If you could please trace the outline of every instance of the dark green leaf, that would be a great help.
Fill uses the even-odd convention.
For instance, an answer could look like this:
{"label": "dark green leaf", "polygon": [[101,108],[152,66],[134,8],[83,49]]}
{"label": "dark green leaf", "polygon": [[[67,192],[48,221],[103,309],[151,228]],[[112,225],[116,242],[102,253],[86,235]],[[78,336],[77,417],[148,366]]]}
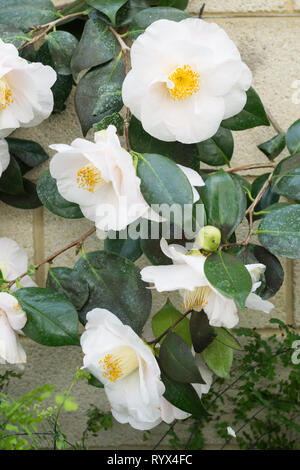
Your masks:
{"label": "dark green leaf", "polygon": [[[266,265],[266,270],[261,276],[261,286],[255,291],[262,299],[267,299],[275,295],[282,285],[284,278],[284,272],[280,262],[277,258],[265,248],[261,246],[253,244],[250,244],[245,247],[231,247],[230,252],[236,256],[245,264],[260,263]],[[280,203],[278,208],[281,208]]]}
{"label": "dark green leaf", "polygon": [[144,325],[150,314],[152,301],[151,297],[151,293],[147,286],[141,279],[139,270],[132,261],[114,254],[101,251],[97,251],[84,255],[76,264],[74,268],[77,278],[81,278],[87,281],[90,292],[90,296],[80,314],[81,320],[85,322],[86,313],[95,308],[106,308],[115,314],[124,323],[132,327],[137,334],[141,334]]}
{"label": "dark green leaf", "polygon": [[293,155],[299,152],[300,150],[300,119],[293,123],[290,127],[287,132],[286,135],[286,142],[289,152]]}
{"label": "dark green leaf", "polygon": [[149,6],[146,0],[128,0],[122,8],[117,12],[116,19],[116,24],[119,26],[124,26],[129,24],[132,20],[140,11],[145,9],[149,7]]}
{"label": "dark green leaf", "polygon": [[27,167],[33,168],[47,160],[49,158],[48,155],[42,147],[41,145],[36,142],[30,140],[20,139],[10,137],[6,138],[9,148],[10,154],[22,161]]}
{"label": "dark green leaf", "polygon": [[224,165],[228,165],[232,157],[234,148],[234,142],[232,134],[230,130],[220,127],[216,134],[211,138],[197,144],[198,154],[200,160],[208,164],[213,166]]}
{"label": "dark green leaf", "polygon": [[136,39],[140,34],[144,32],[147,27],[154,22],[160,19],[166,19],[178,22],[189,17],[189,15],[181,10],[180,9],[164,7],[156,7],[152,8],[145,9],[138,13],[133,19],[129,27],[129,34],[132,39]]}
{"label": "dark green leaf", "polygon": [[71,59],[77,46],[78,42],[75,36],[74,36],[68,32],[58,30],[60,31],[53,31],[47,35],[47,39],[49,50],[55,65],[55,69],[59,74],[63,75],[67,75],[71,74]]}
{"label": "dark green leaf", "polygon": [[23,183],[25,194],[16,195],[12,195],[0,192],[0,200],[11,206],[22,209],[33,209],[41,206],[42,204],[37,194],[36,189],[36,185],[27,179],[23,178]]}
{"label": "dark green leaf", "polygon": [[[150,205],[155,205],[166,204],[170,206],[174,204],[178,205],[183,209],[185,204],[193,204],[193,195],[192,188],[186,176],[178,166],[171,160],[163,156],[155,154],[144,154],[139,157],[137,169],[137,174],[141,180],[141,191],[146,201]],[[169,214],[165,214],[166,218]]]}
{"label": "dark green leaf", "polygon": [[97,388],[104,388],[104,386],[96,377],[91,374],[90,373],[90,378],[88,380],[88,384]]}
{"label": "dark green leaf", "polygon": [[72,269],[64,267],[57,267],[55,268],[50,268],[48,272],[46,287],[50,289],[59,293],[65,297],[75,306],[76,310],[80,310],[84,305],[87,301],[89,296],[89,291],[87,283],[81,279],[79,280]]}
{"label": "dark green leaf", "polygon": [[140,238],[134,239],[130,238],[128,234],[127,230],[121,232],[122,235],[126,236],[126,238],[120,238],[120,232],[108,232],[107,236],[104,243],[105,250],[108,252],[115,253],[119,255],[129,259],[135,261],[143,254],[140,244]]}
{"label": "dark green leaf", "polygon": [[119,113],[115,113],[113,114],[105,117],[99,122],[94,124],[93,126],[94,132],[96,132],[107,129],[108,125],[113,125],[116,127],[118,135],[122,136],[124,132],[124,120],[120,114]]}
{"label": "dark green leaf", "polygon": [[[286,197],[292,199],[300,200],[300,152],[290,157],[283,159],[277,166],[274,171],[273,176],[271,181],[272,189],[275,193]],[[277,202],[279,198],[279,195],[276,201],[271,202]]]}
{"label": "dark green leaf", "polygon": [[209,321],[206,313],[202,310],[201,312],[193,311],[191,316],[190,323],[190,332],[192,340],[193,347],[196,353],[200,353],[213,341],[216,336],[216,334],[213,327],[209,325]]}
{"label": "dark green leaf", "polygon": [[158,6],[162,7],[165,6],[171,7],[184,10],[187,6],[188,4],[188,0],[159,0]]}
{"label": "dark green leaf", "polygon": [[80,71],[103,64],[111,60],[116,55],[116,42],[108,26],[99,17],[94,14],[86,23],[84,29],[83,34],[72,58],[71,65],[73,75],[76,77]]}
{"label": "dark green leaf", "polygon": [[195,418],[203,418],[203,416],[207,416],[207,412],[204,408],[198,395],[195,390],[191,384],[183,383],[176,382],[171,380],[162,372],[161,377],[166,389],[164,395],[164,396],[169,402],[178,408],[186,412],[191,414]]}
{"label": "dark green leaf", "polygon": [[259,149],[267,156],[269,160],[273,161],[283,150],[285,147],[286,143],[285,139],[285,135],[284,133],[280,133],[276,135],[276,136],[269,140],[259,145],[258,146]]}
{"label": "dark green leaf", "polygon": [[9,195],[20,196],[24,197],[25,193],[23,184],[22,175],[20,168],[15,158],[11,155],[9,164],[6,170],[2,174],[0,180],[0,191],[5,193]]}
{"label": "dark green leaf", "polygon": [[78,332],[78,318],[77,313],[73,305],[60,294],[49,289],[34,287],[19,289],[14,295],[18,300],[22,308],[27,313],[27,322],[23,330],[26,335],[34,341],[40,344],[52,346],[79,345]]}
{"label": "dark green leaf", "polygon": [[118,11],[127,1],[128,0],[86,0],[87,3],[101,12],[108,16],[112,23],[115,24],[116,16],[116,15]]}
{"label": "dark green leaf", "polygon": [[76,110],[80,121],[84,136],[92,125],[100,121],[105,117],[119,111],[123,105],[121,93],[121,88],[125,75],[123,62],[112,61],[107,64],[96,68],[88,72],[80,81],[76,88],[75,101]]}
{"label": "dark green leaf", "polygon": [[211,255],[206,259],[204,266],[204,271],[208,280],[221,294],[231,298],[236,301],[239,306],[244,309],[246,300],[252,289],[252,282],[250,274],[244,265],[240,260],[233,256],[218,249],[218,252]]}
{"label": "dark green leaf", "polygon": [[239,214],[235,224],[232,229],[232,234],[236,230],[239,225],[244,217],[245,212],[247,208],[247,194],[245,188],[246,187],[248,187],[245,183],[246,180],[238,175],[236,175],[232,174],[231,177],[233,180],[235,184],[237,192],[238,198],[239,210]]}
{"label": "dark green leaf", "polygon": [[58,18],[57,11],[50,0],[0,0],[1,22],[4,24],[9,24],[21,29],[25,30],[30,28],[30,26],[38,26],[52,21]]}
{"label": "dark green leaf", "polygon": [[[191,348],[192,344],[191,337],[189,329],[189,322],[188,318],[182,319],[182,315],[172,304],[169,299],[168,299],[165,305],[153,316],[152,321],[152,329],[155,337],[158,337],[178,320],[183,319],[171,330],[183,339],[187,345]],[[164,336],[160,342],[161,344],[165,338]]]}
{"label": "dark green leaf", "polygon": [[251,87],[247,92],[247,101],[245,106],[243,110],[238,114],[232,117],[225,120],[221,123],[222,127],[233,130],[238,131],[247,129],[259,126],[269,126],[270,124],[262,103],[258,95],[255,90]]}
{"label": "dark green leaf", "polygon": [[272,212],[263,218],[256,232],[258,236],[260,243],[273,254],[293,259],[300,258],[300,205],[294,204]]}
{"label": "dark green leaf", "polygon": [[[255,207],[255,212],[259,212],[263,210],[274,203],[278,202],[279,196],[270,185],[269,185],[262,196],[258,203]],[[261,175],[254,180],[252,184],[251,190],[251,194],[254,200],[269,176],[269,173]],[[253,220],[259,219],[262,215],[255,215],[254,213]]]}
{"label": "dark green leaf", "polygon": [[205,186],[200,188],[200,193],[201,199],[205,206],[208,225],[212,225],[217,227],[221,230],[223,237],[229,237],[234,231],[240,217],[239,196],[237,187],[231,176],[222,170],[219,170],[218,172],[208,177],[205,182]]}
{"label": "dark green leaf", "polygon": [[209,368],[218,376],[224,378],[228,378],[230,371],[233,359],[233,349],[227,346],[218,340],[221,328],[218,332],[218,335],[215,339],[201,354],[202,357]]}
{"label": "dark green leaf", "polygon": [[189,145],[178,142],[166,142],[158,140],[151,136],[144,130],[140,121],[133,116],[132,116],[130,121],[129,132],[129,137],[132,149],[137,152],[163,155],[173,160],[177,163],[190,167],[193,167],[194,162],[198,159],[197,154],[198,154],[196,145]]}
{"label": "dark green leaf", "polygon": [[9,43],[13,44],[16,48],[20,47],[28,41],[30,40],[30,37],[27,37],[24,32],[20,29],[16,28],[12,25],[2,24],[0,24],[0,37],[5,43]]}
{"label": "dark green leaf", "polygon": [[160,348],[159,355],[159,364],[164,373],[172,380],[185,383],[198,383],[202,384],[205,383],[202,378],[191,350],[182,338],[175,333],[170,332],[167,335]]}
{"label": "dark green leaf", "polygon": [[37,191],[40,199],[44,206],[49,210],[55,214],[62,217],[67,218],[75,219],[82,218],[83,215],[78,205],[72,202],[67,201],[62,197],[58,191],[57,186],[56,180],[52,177],[49,170],[46,170],[42,175],[39,180],[37,184]]}

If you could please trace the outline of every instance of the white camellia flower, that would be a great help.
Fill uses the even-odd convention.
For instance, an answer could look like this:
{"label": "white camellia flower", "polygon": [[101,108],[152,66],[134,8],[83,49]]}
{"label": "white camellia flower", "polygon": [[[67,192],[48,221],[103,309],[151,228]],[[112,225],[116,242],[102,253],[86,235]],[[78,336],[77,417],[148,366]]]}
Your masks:
{"label": "white camellia flower", "polygon": [[10,158],[10,156],[7,142],[3,139],[0,139],[0,178],[2,174],[4,170],[5,171],[9,164]]}
{"label": "white camellia flower", "polygon": [[84,354],[84,366],[99,380],[103,383],[112,408],[112,413],[116,420],[122,423],[129,423],[133,428],[145,430],[150,429],[160,423],[161,419],[160,402],[165,389],[160,379],[160,370],[156,360],[150,348],[137,335],[130,327],[125,325],[113,314],[107,310],[96,308],[87,314],[86,330],[81,337],[81,344]]}
{"label": "white camellia flower", "polygon": [[[75,139],[70,146],[61,144],[49,146],[57,152],[50,162],[50,170],[52,177],[57,180],[58,191],[66,200],[79,204],[81,211],[85,217],[95,222],[97,228],[104,231],[113,230],[121,230],[140,217],[156,220],[160,220],[158,215],[151,209],[144,199],[140,190],[140,179],[137,175],[132,156],[125,150],[121,146],[114,126],[110,125],[106,131],[96,132],[94,136],[95,142],[91,142],[85,139]],[[193,186],[200,186],[204,184],[200,175],[195,170],[178,165],[187,177],[193,189],[194,201],[200,198]]]}
{"label": "white camellia flower", "polygon": [[[141,272],[142,279],[146,282],[154,283],[155,288],[160,292],[169,291],[180,290],[184,300],[184,305],[186,309],[193,309],[197,311],[204,310],[208,317],[210,325],[218,327],[222,327],[232,328],[237,325],[239,320],[237,307],[234,300],[223,295],[214,287],[210,284],[205,275],[204,270],[205,256],[198,251],[194,250],[188,254],[185,248],[178,245],[168,246],[166,239],[161,239],[161,246],[162,252],[173,261],[173,265],[157,266],[151,266],[143,268]],[[261,284],[259,280],[260,276],[265,270],[264,264],[250,264],[245,266],[251,275],[252,281],[252,291],[249,295],[246,301],[246,307],[268,313],[273,308],[273,304],[267,301],[261,299],[258,295],[254,293]]]}
{"label": "white camellia flower", "polygon": [[45,66],[40,63],[29,63],[24,59],[19,56],[18,51],[14,45],[5,43],[0,38],[0,137],[5,137],[17,128],[22,127],[31,127],[39,124],[50,115],[53,109],[53,96],[51,89],[56,80],[56,72],[49,66]]}
{"label": "white camellia flower", "polygon": [[[0,239],[0,269],[2,273],[3,278],[7,281],[12,281],[16,279],[28,270],[28,257],[24,249],[19,246],[14,240],[4,237]],[[24,276],[20,282],[23,287],[31,287],[36,286],[35,282],[31,278],[30,276]],[[16,290],[16,285],[13,285],[11,289],[12,291]]]}
{"label": "white camellia flower", "polygon": [[132,69],[124,80],[122,94],[124,103],[141,122],[145,130],[151,135],[163,141],[179,141],[185,143],[196,143],[210,138],[217,132],[222,120],[238,114],[246,105],[246,91],[251,86],[252,75],[249,69],[241,59],[238,49],[223,29],[216,24],[192,17],[178,22],[162,19],[152,23],[134,42],[131,49],[131,59]]}
{"label": "white camellia flower", "polygon": [[26,362],[26,354],[19,340],[19,334],[23,334],[20,330],[25,326],[27,320],[26,313],[21,308],[16,298],[9,294],[4,292],[0,292],[0,357],[1,361],[6,361],[11,364],[23,363]]}

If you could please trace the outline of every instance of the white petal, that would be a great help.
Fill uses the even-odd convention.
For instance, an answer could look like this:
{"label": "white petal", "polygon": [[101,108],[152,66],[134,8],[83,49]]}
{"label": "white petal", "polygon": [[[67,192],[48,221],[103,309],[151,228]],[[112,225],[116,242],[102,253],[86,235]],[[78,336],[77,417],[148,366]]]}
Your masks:
{"label": "white petal", "polygon": [[185,289],[192,290],[199,286],[199,279],[196,274],[188,265],[180,264],[175,265],[155,266],[151,266],[143,268],[141,272],[142,280],[146,282],[153,283],[155,287],[158,292],[171,291],[181,289]]}
{"label": "white petal", "polygon": [[28,258],[26,253],[24,249],[19,246],[15,241],[5,237],[0,238],[0,263],[4,263],[7,269],[6,280],[13,280],[22,274],[27,271],[28,263]]}
{"label": "white petal", "polygon": [[6,316],[4,312],[0,310],[0,357],[6,361],[11,364],[23,363],[26,362],[26,355],[24,350],[21,344],[20,344],[18,336],[11,327]]}
{"label": "white petal", "polygon": [[179,420],[185,419],[192,415],[178,408],[173,405],[163,397],[162,396],[160,405],[161,411],[161,416],[162,420],[168,424],[172,423],[175,419],[181,419]]}
{"label": "white petal", "polygon": [[251,293],[248,297],[246,301],[246,307],[249,308],[256,310],[262,311],[266,313],[270,313],[270,312],[274,307],[274,306],[271,302],[261,299],[257,294]]}
{"label": "white petal", "polygon": [[204,309],[209,319],[210,326],[233,328],[238,324],[239,320],[237,309],[235,302],[231,299],[227,299],[223,296],[213,291],[212,291],[207,300],[207,304]]}
{"label": "white petal", "polygon": [[9,150],[8,149],[8,145],[6,141],[7,140],[1,139],[0,142],[0,178],[3,171],[5,171],[9,164],[10,158]]}
{"label": "white petal", "polygon": [[232,437],[236,438],[236,434],[234,430],[229,426],[228,425],[227,430],[228,435],[232,436]]}
{"label": "white petal", "polygon": [[16,298],[8,293],[0,292],[0,307],[5,313],[10,326],[14,330],[21,330],[25,325],[27,321],[27,317],[25,312],[22,309]]}

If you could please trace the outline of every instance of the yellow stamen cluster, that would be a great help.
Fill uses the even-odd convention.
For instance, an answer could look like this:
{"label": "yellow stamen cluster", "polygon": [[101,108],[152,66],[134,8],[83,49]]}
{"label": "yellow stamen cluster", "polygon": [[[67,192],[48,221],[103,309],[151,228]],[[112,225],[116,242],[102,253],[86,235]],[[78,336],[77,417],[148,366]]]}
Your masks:
{"label": "yellow stamen cluster", "polygon": [[86,165],[77,171],[77,183],[79,188],[82,189],[92,192],[96,189],[106,183],[106,181],[102,178],[101,173],[96,167],[91,164],[87,165]]}
{"label": "yellow stamen cluster", "polygon": [[113,355],[111,354],[107,354],[104,358],[104,359],[99,361],[99,364],[102,366],[103,370],[102,374],[104,378],[108,378],[111,382],[116,382],[117,379],[122,375],[122,371],[119,366],[119,364],[117,360],[113,360]]}
{"label": "yellow stamen cluster", "polygon": [[7,109],[5,108],[14,102],[14,100],[12,94],[12,90],[10,89],[7,81],[5,78],[1,78],[0,81],[0,110]]}
{"label": "yellow stamen cluster", "polygon": [[185,65],[182,67],[177,67],[173,73],[169,75],[168,79],[174,84],[173,88],[168,88],[171,98],[174,100],[186,99],[188,97],[198,92],[200,88],[200,76],[197,72],[193,71],[189,65]]}
{"label": "yellow stamen cluster", "polygon": [[138,358],[136,352],[132,348],[128,347],[121,347],[110,354],[106,354],[103,359],[98,361],[102,369],[102,376],[112,382],[116,382],[118,379],[122,379],[130,374],[139,367],[139,363]]}
{"label": "yellow stamen cluster", "polygon": [[184,306],[187,310],[194,309],[204,309],[208,302],[208,298],[211,292],[211,288],[208,286],[204,286],[202,287],[198,287],[192,291],[185,291],[184,302]]}

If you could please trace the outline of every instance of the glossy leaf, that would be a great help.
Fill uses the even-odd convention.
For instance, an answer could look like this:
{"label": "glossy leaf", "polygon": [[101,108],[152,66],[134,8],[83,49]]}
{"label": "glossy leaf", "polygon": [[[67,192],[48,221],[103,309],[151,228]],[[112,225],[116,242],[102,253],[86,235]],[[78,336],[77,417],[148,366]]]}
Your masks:
{"label": "glossy leaf", "polygon": [[238,341],[234,336],[228,329],[222,327],[220,328],[218,327],[214,328],[214,329],[216,336],[216,340],[226,346],[235,350],[241,350],[243,349]]}
{"label": "glossy leaf", "polygon": [[36,142],[28,140],[9,137],[6,138],[9,148],[10,155],[12,155],[25,164],[29,168],[27,169],[33,168],[40,164],[44,162],[49,158],[47,154],[41,145]]}
{"label": "glossy leaf", "polygon": [[53,31],[47,35],[47,40],[50,53],[54,62],[56,71],[62,75],[71,75],[71,60],[78,43],[77,38],[69,32],[58,30],[60,31]]}
{"label": "glossy leaf", "polygon": [[58,18],[57,12],[53,4],[50,0],[0,0],[1,23],[12,25],[23,30],[27,30],[32,26],[38,26],[52,21]]}
{"label": "glossy leaf", "polygon": [[291,125],[286,134],[286,141],[287,147],[292,156],[293,155],[299,152],[300,152],[300,119]]}
{"label": "glossy leaf", "polygon": [[205,383],[202,378],[191,350],[182,338],[175,333],[170,332],[167,335],[160,348],[159,355],[159,364],[166,375],[172,380],[185,383]]}
{"label": "glossy leaf", "polygon": [[[245,264],[251,264],[260,263],[266,266],[265,272],[260,277],[261,285],[255,292],[263,299],[267,299],[275,295],[282,285],[284,278],[284,272],[280,262],[276,256],[271,253],[265,248],[259,245],[250,244],[245,247],[231,247],[230,252],[236,256]],[[278,208],[281,208],[280,203]]]}
{"label": "glossy leaf", "polygon": [[280,133],[276,135],[276,136],[269,140],[259,145],[258,146],[259,149],[267,156],[269,160],[273,161],[283,150],[284,149],[286,144],[285,135],[284,133]]}
{"label": "glossy leaf", "polygon": [[[255,212],[264,211],[265,208],[279,201],[279,196],[270,185],[269,185],[262,196],[258,203],[255,207]],[[258,176],[253,182],[251,188],[251,194],[253,199],[255,199],[264,184],[269,177],[269,173]],[[256,220],[262,216],[254,214],[253,220]]]}
{"label": "glossy leaf", "polygon": [[8,194],[0,191],[0,200],[11,206],[22,209],[34,209],[41,206],[42,204],[37,194],[36,185],[27,179],[23,178],[24,194],[16,195]]}
{"label": "glossy leaf", "polygon": [[214,253],[207,258],[204,265],[204,272],[209,282],[224,296],[229,297],[236,301],[239,306],[244,309],[246,300],[252,289],[252,282],[250,274],[242,262],[235,257],[218,249],[218,252]]}
{"label": "glossy leaf", "polygon": [[227,346],[218,340],[220,334],[219,330],[218,335],[214,341],[201,353],[203,359],[209,368],[218,376],[224,378],[229,378],[229,375],[233,360],[233,349]]}
{"label": "glossy leaf", "polygon": [[14,295],[18,300],[22,308],[27,313],[27,322],[23,330],[26,335],[34,341],[40,344],[52,346],[79,345],[78,332],[78,320],[77,313],[74,306],[64,297],[60,294],[49,289],[36,287],[30,287],[17,290]]}
{"label": "glossy leaf", "polygon": [[211,138],[197,144],[198,154],[200,160],[210,165],[215,166],[224,165],[228,165],[232,157],[234,148],[234,143],[232,134],[230,130],[220,127],[216,134]]}
{"label": "glossy leaf", "polygon": [[187,6],[188,4],[188,0],[159,0],[158,6],[161,7],[166,6],[184,10]]}
{"label": "glossy leaf", "polygon": [[101,12],[108,16],[112,23],[115,24],[116,20],[116,15],[118,11],[127,1],[128,0],[86,0],[87,3]]}
{"label": "glossy leaf", "polygon": [[57,186],[56,180],[52,177],[49,170],[46,170],[42,175],[39,180],[37,184],[37,191],[40,199],[44,206],[49,210],[55,214],[61,217],[73,219],[83,218],[83,215],[78,205],[69,201],[65,200],[58,191]]}
{"label": "glossy leaf", "polygon": [[166,156],[177,163],[190,167],[193,167],[194,163],[198,158],[197,146],[193,144],[191,145],[183,144],[179,142],[166,142],[156,139],[150,135],[144,130],[140,121],[133,116],[130,118],[129,133],[129,137],[131,146],[134,151],[141,153],[157,154]]}
{"label": "glossy leaf", "polygon": [[19,166],[15,158],[11,156],[9,164],[6,170],[2,174],[0,178],[0,191],[10,195],[25,196],[25,192],[22,178],[22,174]]}
{"label": "glossy leaf", "polygon": [[[30,40],[30,37],[26,36],[26,34],[22,30],[17,28],[12,25],[2,24],[0,22],[0,37],[5,43],[9,43],[13,44],[16,48],[20,47],[28,41]],[[1,17],[0,21],[4,21]]]}
{"label": "glossy leaf", "polygon": [[103,251],[98,251],[85,254],[75,265],[74,270],[77,277],[84,280],[88,283],[90,294],[88,301],[80,312],[81,321],[85,322],[86,313],[95,308],[106,308],[115,314],[124,323],[132,327],[137,334],[141,334],[144,325],[150,314],[152,301],[150,292],[146,285],[141,279],[140,272],[133,262],[127,259],[112,253],[107,253]]}
{"label": "glossy leaf", "polygon": [[286,197],[292,199],[300,200],[300,153],[298,153],[281,161],[277,166],[274,171],[273,176],[271,181],[272,189],[275,193]]}
{"label": "glossy leaf", "polygon": [[[169,299],[168,299],[165,305],[153,316],[152,321],[152,331],[156,339],[158,337],[178,320],[182,319],[182,314],[173,306]],[[171,330],[183,339],[187,345],[191,348],[192,344],[189,325],[189,319],[186,317]],[[164,341],[165,337],[163,337],[160,342],[161,343]]]}
{"label": "glossy leaf", "polygon": [[71,66],[74,76],[76,77],[80,71],[94,67],[105,63],[111,60],[116,55],[116,42],[109,28],[98,16],[94,14],[88,20],[85,24],[82,36],[72,58]]}
{"label": "glossy leaf", "polygon": [[174,21],[180,21],[189,17],[188,14],[179,9],[167,7],[156,7],[145,9],[138,13],[133,19],[129,27],[129,34],[132,39],[136,39],[140,34],[144,32],[147,27],[154,22],[160,19],[166,19]]}
{"label": "glossy leaf", "polygon": [[88,300],[89,294],[88,286],[87,282],[77,278],[72,269],[64,267],[55,267],[49,269],[47,278],[46,287],[61,294],[71,302],[77,310],[80,310]]}
{"label": "glossy leaf", "polygon": [[107,64],[95,68],[90,71],[81,79],[76,88],[75,101],[76,110],[81,124],[83,134],[85,135],[92,125],[100,121],[105,117],[119,111],[123,105],[121,93],[122,84],[125,76],[124,71],[124,66],[122,62],[111,61]]}
{"label": "glossy leaf", "polygon": [[174,204],[178,205],[183,209],[185,204],[193,204],[193,195],[192,188],[186,176],[178,166],[171,160],[163,156],[155,154],[144,154],[139,157],[137,169],[137,174],[141,180],[141,191],[146,201],[150,205],[155,205],[166,204],[170,206]]}
{"label": "glossy leaf", "polygon": [[128,233],[126,234],[127,238],[124,239],[120,238],[120,232],[113,232],[116,238],[113,238],[109,232],[108,235],[104,242],[104,247],[107,252],[114,253],[129,259],[135,261],[143,254],[140,244],[140,238],[134,239],[129,237]]}
{"label": "glossy leaf", "polygon": [[191,384],[177,382],[170,379],[162,372],[161,377],[166,389],[164,395],[165,398],[172,404],[178,408],[186,412],[191,414],[194,418],[201,419],[208,414],[203,406],[199,397],[195,390]]}
{"label": "glossy leaf", "polygon": [[119,113],[115,113],[113,114],[105,117],[99,122],[94,124],[93,127],[94,131],[96,132],[104,130],[106,130],[109,125],[113,125],[116,127],[118,135],[122,136],[124,131],[124,120],[120,114]]}
{"label": "glossy leaf", "polygon": [[300,205],[294,204],[272,212],[263,218],[256,232],[258,236],[260,243],[273,254],[293,259],[300,258]]}
{"label": "glossy leaf", "polygon": [[208,225],[212,225],[217,227],[221,230],[223,237],[228,237],[233,233],[240,216],[239,195],[236,185],[231,176],[222,170],[219,170],[218,172],[208,177],[205,182],[205,186],[200,188],[200,193],[201,199],[205,206]]}
{"label": "glossy leaf", "polygon": [[244,130],[255,127],[260,126],[269,126],[270,124],[262,103],[258,95],[255,90],[251,87],[247,92],[247,101],[245,106],[243,110],[238,114],[232,117],[222,121],[221,125],[226,128],[237,131]]}
{"label": "glossy leaf", "polygon": [[190,321],[190,332],[192,340],[193,347],[196,353],[200,353],[213,341],[216,336],[215,331],[213,327],[209,325],[209,321],[206,314],[203,310],[199,312],[193,310]]}

